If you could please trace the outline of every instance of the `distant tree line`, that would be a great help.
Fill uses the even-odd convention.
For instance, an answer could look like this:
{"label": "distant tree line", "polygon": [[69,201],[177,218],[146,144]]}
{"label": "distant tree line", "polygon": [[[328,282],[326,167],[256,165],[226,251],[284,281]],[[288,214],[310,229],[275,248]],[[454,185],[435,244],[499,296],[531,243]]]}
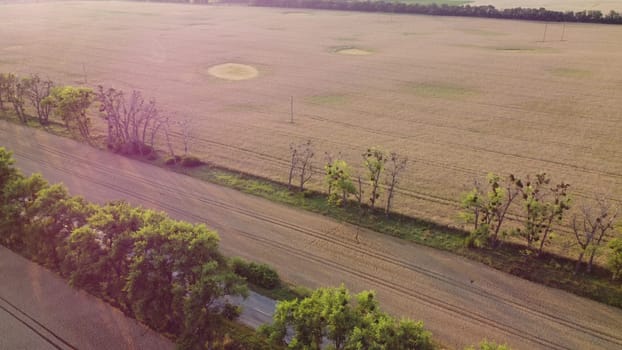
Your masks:
{"label": "distant tree line", "polygon": [[395,1],[355,1],[333,0],[251,0],[247,1],[235,0],[221,0],[225,3],[248,3],[252,6],[317,9],[372,12],[378,12],[443,16],[455,16],[526,20],[560,22],[580,22],[589,23],[622,24],[622,15],[614,10],[604,14],[598,10],[568,11],[555,11],[542,8],[522,8],[498,9],[490,5],[475,6],[469,5],[424,4]]}

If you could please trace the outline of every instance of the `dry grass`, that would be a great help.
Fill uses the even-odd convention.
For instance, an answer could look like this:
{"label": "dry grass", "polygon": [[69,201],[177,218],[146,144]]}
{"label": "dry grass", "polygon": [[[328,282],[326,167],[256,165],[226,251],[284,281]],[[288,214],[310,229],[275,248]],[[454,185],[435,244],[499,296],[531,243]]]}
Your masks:
{"label": "dry grass", "polygon": [[[277,9],[118,2],[70,2],[9,5],[0,5],[0,70],[22,73],[38,72],[69,84],[110,85],[123,89],[138,88],[179,117],[192,117],[195,140],[190,152],[216,164],[280,180],[286,180],[289,143],[311,139],[317,146],[318,164],[324,151],[340,152],[358,171],[362,171],[361,151],[372,145],[406,154],[412,162],[395,201],[398,211],[456,225],[457,199],[467,183],[490,172],[526,174],[543,170],[571,184],[576,202],[600,192],[619,202],[622,198],[622,121],[618,104],[622,97],[622,26],[566,24],[565,41],[561,41],[562,25],[548,24],[547,41],[542,43],[543,23],[496,20],[320,11],[288,12]],[[241,81],[218,80],[204,73],[211,67],[227,61],[253,66],[262,73],[254,79]],[[336,54],[334,48],[363,48],[373,55],[353,56]],[[290,123],[290,96],[294,96],[295,123]],[[322,180],[318,176],[313,187],[320,188]]]}

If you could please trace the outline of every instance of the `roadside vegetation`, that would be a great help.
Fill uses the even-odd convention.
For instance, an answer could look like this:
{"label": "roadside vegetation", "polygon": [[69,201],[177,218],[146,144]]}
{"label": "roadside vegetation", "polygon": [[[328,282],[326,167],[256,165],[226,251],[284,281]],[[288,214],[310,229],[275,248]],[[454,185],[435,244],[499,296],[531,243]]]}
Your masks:
{"label": "roadside vegetation", "polygon": [[[1,74],[0,79],[0,101],[4,101],[0,113],[7,119],[42,128],[126,155],[202,179],[231,187],[275,201],[299,207],[357,225],[425,245],[450,251],[533,281],[559,288],[615,306],[622,307],[621,252],[616,206],[604,197],[595,195],[592,202],[574,203],[571,194],[571,185],[563,182],[555,184],[546,173],[531,174],[521,178],[512,174],[504,178],[491,173],[485,181],[475,182],[470,192],[463,194],[461,216],[469,230],[454,229],[428,221],[395,213],[391,209],[395,188],[406,171],[412,171],[413,164],[396,152],[388,152],[379,147],[371,147],[361,152],[364,174],[354,174],[350,166],[337,154],[324,153],[324,160],[318,161],[317,151],[311,141],[290,145],[291,156],[286,185],[208,164],[191,155],[192,127],[189,121],[171,122],[166,112],[159,110],[153,100],[145,101],[140,92],[134,91],[130,94],[110,88],[60,87],[35,75],[22,79],[12,74]],[[549,247],[562,243],[558,233],[564,230],[575,239],[573,251],[577,252],[576,259],[550,253]],[[90,103],[96,101],[100,115],[108,126],[106,135],[91,135]],[[304,185],[314,176],[323,176],[326,192],[309,191]],[[182,140],[183,150],[177,150],[171,140],[173,134]],[[155,140],[159,137],[164,141],[165,151],[158,150]],[[580,208],[570,215],[572,207]],[[41,92],[27,94],[34,89]],[[36,100],[42,101],[37,108]]]}
{"label": "roadside vegetation", "polygon": [[[61,275],[73,286],[83,289],[116,306],[127,315],[143,322],[155,330],[175,339],[178,349],[319,349],[324,341],[333,341],[336,349],[434,349],[430,333],[424,329],[422,323],[405,320],[397,321],[380,310],[373,291],[362,292],[353,303],[346,288],[321,288],[310,295],[278,302],[273,324],[261,328],[257,333],[234,322],[241,312],[241,308],[229,301],[228,296],[247,296],[247,281],[268,290],[277,289],[282,283],[276,272],[269,266],[235,258],[227,259],[218,250],[219,236],[204,225],[173,220],[164,213],[132,206],[121,200],[100,205],[90,203],[78,196],[71,196],[61,184],[50,185],[39,173],[26,177],[15,167],[11,153],[0,146],[0,243]],[[293,327],[293,338],[286,344],[287,327]]]}

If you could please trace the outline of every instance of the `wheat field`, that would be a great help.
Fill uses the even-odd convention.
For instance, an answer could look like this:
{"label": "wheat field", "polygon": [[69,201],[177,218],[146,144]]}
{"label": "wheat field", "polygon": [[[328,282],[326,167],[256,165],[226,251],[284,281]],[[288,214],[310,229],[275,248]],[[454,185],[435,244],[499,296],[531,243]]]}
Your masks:
{"label": "wheat field", "polygon": [[[321,170],[324,152],[338,153],[362,174],[362,153],[367,147],[376,146],[407,156],[411,161],[395,199],[396,210],[457,226],[458,197],[475,178],[482,178],[487,172],[525,174],[546,170],[555,180],[570,182],[576,203],[601,192],[619,203],[622,199],[622,26],[561,24],[464,18],[256,8],[232,6],[202,6],[112,1],[11,4],[0,5],[0,72],[37,73],[67,84],[106,85],[127,90],[136,89],[156,99],[161,109],[169,111],[174,118],[191,120],[193,139],[190,152],[210,162],[282,181],[287,179],[289,144],[311,139],[316,148],[316,166]],[[225,67],[226,74],[248,73],[247,78],[234,80],[212,75],[213,69]],[[315,176],[313,188],[322,188],[322,176]],[[292,96],[294,122],[290,124]]]}

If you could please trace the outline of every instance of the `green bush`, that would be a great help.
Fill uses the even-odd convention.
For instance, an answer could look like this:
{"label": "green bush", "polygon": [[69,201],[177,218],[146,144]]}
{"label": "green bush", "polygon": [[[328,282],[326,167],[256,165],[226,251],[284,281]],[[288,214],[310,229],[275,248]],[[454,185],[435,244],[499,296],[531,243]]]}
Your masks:
{"label": "green bush", "polygon": [[281,283],[280,277],[279,277],[277,272],[271,267],[265,264],[260,264],[253,262],[249,262],[240,258],[236,257],[231,259],[231,267],[235,273],[247,279],[247,281],[257,286],[268,289],[273,289],[278,287]]}
{"label": "green bush", "polygon": [[486,340],[482,340],[477,347],[473,346],[467,348],[464,350],[511,350],[511,348],[504,344],[498,344],[494,342]]}
{"label": "green bush", "polygon": [[165,165],[169,165],[170,166],[175,165],[181,161],[181,157],[177,156],[173,156],[175,157],[168,157],[165,161]]}
{"label": "green bush", "polygon": [[181,163],[180,164],[184,167],[196,167],[204,164],[198,157],[192,156],[185,156],[181,159]]}

